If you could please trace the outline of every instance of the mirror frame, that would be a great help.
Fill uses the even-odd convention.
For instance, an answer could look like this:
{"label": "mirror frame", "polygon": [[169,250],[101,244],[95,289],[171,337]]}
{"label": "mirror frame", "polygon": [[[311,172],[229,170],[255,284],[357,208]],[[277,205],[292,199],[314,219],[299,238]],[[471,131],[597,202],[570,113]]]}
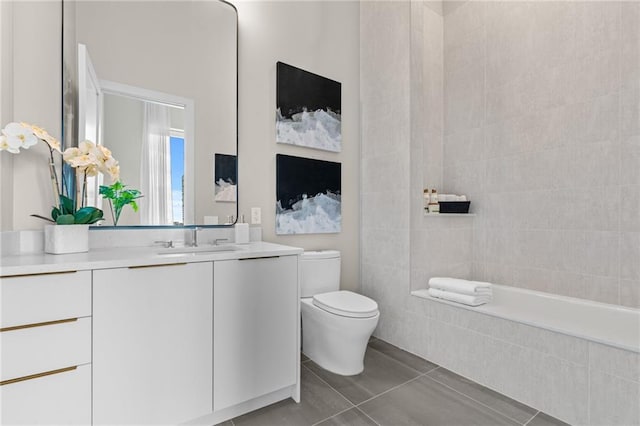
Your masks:
{"label": "mirror frame", "polygon": [[[187,225],[132,225],[110,226],[91,225],[89,230],[116,230],[120,229],[125,230],[138,229],[142,230],[149,229],[183,229],[206,228],[227,228],[232,227],[237,223],[239,214],[239,154],[239,39],[239,24],[238,11],[235,5],[229,1],[225,0],[199,0],[202,1],[216,1],[232,8],[235,13],[236,27],[235,37],[236,57],[236,85],[235,89],[236,99],[236,116],[235,120],[236,130],[235,134],[236,142],[236,214],[233,223],[228,224],[208,225],[199,224]],[[68,148],[65,143],[66,139],[65,128],[65,101],[64,96],[65,80],[67,77],[67,73],[65,69],[65,24],[64,19],[65,3],[69,3],[69,0],[61,0],[61,54],[60,58],[61,62],[60,66],[61,70],[61,132],[62,150]],[[76,197],[75,184],[75,174],[70,166],[63,162],[61,177],[63,184],[66,188],[75,188],[72,192],[74,202]],[[77,122],[74,119],[73,126],[77,126]],[[71,64],[77,68],[77,59],[76,64]],[[73,94],[77,98],[77,92]]]}

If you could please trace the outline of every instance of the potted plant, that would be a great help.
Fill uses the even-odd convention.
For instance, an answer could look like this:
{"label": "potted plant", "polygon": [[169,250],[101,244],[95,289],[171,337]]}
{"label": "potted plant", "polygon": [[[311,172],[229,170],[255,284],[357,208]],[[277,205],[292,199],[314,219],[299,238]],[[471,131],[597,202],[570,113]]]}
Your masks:
{"label": "potted plant", "polygon": [[126,185],[119,181],[115,181],[111,186],[100,186],[99,191],[103,198],[108,199],[113,220],[115,226],[117,226],[123,207],[130,204],[135,213],[139,210],[135,200],[142,197],[141,191],[134,189],[126,189]]}
{"label": "potted plant", "polygon": [[[21,149],[28,149],[40,141],[46,144],[49,150],[49,171],[55,203],[51,212],[51,218],[36,214],[31,215],[48,221],[54,224],[45,226],[45,252],[57,254],[88,251],[88,226],[103,219],[103,212],[96,207],[86,206],[85,201],[86,184],[88,176],[95,176],[99,173],[108,174],[113,181],[117,181],[119,176],[119,165],[107,148],[97,145],[90,141],[82,141],[78,147],[69,148],[62,152],[60,142],[41,128],[24,122],[18,123],[14,121],[3,128],[0,135],[0,151],[5,150],[13,154],[18,154]],[[76,170],[76,183],[82,183],[82,194],[74,200],[69,195],[69,189],[61,187],[55,164],[54,155],[61,155],[64,161]]]}

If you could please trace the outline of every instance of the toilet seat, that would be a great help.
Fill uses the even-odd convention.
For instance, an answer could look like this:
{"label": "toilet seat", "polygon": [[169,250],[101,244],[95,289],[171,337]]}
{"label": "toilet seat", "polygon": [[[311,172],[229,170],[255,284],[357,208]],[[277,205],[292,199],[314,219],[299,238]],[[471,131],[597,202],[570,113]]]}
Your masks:
{"label": "toilet seat", "polygon": [[313,305],[321,309],[330,313],[346,317],[357,318],[369,318],[378,315],[378,306],[376,302],[365,296],[349,291],[336,291],[313,295]]}

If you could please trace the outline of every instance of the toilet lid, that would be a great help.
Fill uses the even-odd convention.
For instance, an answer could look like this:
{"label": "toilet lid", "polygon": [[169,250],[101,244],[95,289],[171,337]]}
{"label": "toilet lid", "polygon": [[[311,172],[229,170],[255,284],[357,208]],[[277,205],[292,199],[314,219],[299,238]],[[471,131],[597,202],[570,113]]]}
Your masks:
{"label": "toilet lid", "polygon": [[378,312],[378,306],[376,302],[365,296],[348,291],[337,291],[319,294],[313,296],[313,304],[318,307],[328,312],[343,316],[355,318],[366,318],[375,316]]}

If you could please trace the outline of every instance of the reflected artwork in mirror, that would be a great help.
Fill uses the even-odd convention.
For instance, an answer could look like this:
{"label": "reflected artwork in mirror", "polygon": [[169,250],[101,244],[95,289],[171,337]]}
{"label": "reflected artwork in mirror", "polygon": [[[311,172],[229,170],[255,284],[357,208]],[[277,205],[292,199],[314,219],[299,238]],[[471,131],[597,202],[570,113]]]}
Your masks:
{"label": "reflected artwork in mirror", "polygon": [[[120,163],[120,181],[128,187],[140,190],[139,211],[126,210],[119,219],[118,226],[184,226],[226,223],[228,217],[237,217],[237,12],[234,6],[221,0],[192,1],[63,1],[63,142],[65,147],[76,146],[82,140],[91,140],[110,149]],[[87,204],[105,209],[106,203],[99,194],[98,186],[112,183],[95,179],[87,182]],[[225,185],[226,193],[222,196],[216,181],[215,157],[224,152],[233,162],[225,161],[224,184],[233,183],[232,191]],[[114,225],[108,219],[102,226]]]}

